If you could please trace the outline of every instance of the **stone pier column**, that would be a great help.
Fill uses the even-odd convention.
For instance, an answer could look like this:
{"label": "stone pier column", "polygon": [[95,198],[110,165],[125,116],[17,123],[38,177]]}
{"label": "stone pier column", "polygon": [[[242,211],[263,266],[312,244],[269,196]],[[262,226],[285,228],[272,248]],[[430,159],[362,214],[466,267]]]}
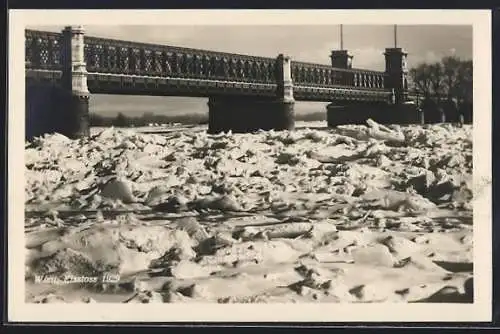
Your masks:
{"label": "stone pier column", "polygon": [[280,54],[277,59],[278,65],[278,96],[277,101],[280,105],[277,111],[280,114],[276,116],[279,120],[276,129],[279,130],[293,130],[295,127],[295,121],[294,108],[295,102],[293,94],[293,85],[291,71],[291,58],[282,54]]}
{"label": "stone pier column", "polygon": [[63,95],[64,95],[60,113],[61,117],[59,126],[60,130],[59,132],[71,138],[79,138],[89,136],[90,132],[89,113],[89,102],[90,94],[87,85],[87,74],[86,65],[84,57],[84,29],[80,26],[72,27],[68,26],[63,31],[63,53],[62,57],[63,65],[62,81]]}
{"label": "stone pier column", "polygon": [[419,123],[420,125],[424,125],[425,123],[425,114],[422,108],[418,107],[417,108],[418,117]]}
{"label": "stone pier column", "polygon": [[446,114],[444,108],[441,106],[440,105],[438,109],[439,111],[440,123],[446,123]]}
{"label": "stone pier column", "polygon": [[291,61],[289,57],[279,55],[276,61],[277,68],[276,79],[277,85],[276,96],[263,97],[259,96],[231,95],[219,95],[209,97],[208,105],[209,109],[209,133],[218,133],[231,131],[235,133],[246,133],[261,130],[293,130],[295,125],[294,116],[294,108],[293,85],[291,75]]}
{"label": "stone pier column", "polygon": [[464,117],[464,123],[467,124],[472,124],[473,122],[473,103],[472,101],[468,101],[463,103],[460,109],[461,110],[460,112]]}

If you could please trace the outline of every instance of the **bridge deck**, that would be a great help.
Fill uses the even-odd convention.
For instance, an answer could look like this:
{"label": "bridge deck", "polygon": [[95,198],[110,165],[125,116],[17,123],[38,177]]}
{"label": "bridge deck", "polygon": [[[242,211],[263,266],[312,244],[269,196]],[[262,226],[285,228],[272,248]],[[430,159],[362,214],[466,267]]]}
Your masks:
{"label": "bridge deck", "polygon": [[[89,91],[94,94],[139,95],[164,96],[207,97],[215,95],[234,95],[272,97],[276,95],[277,84],[267,83],[253,83],[237,81],[227,81],[219,80],[145,76],[99,73],[90,72],[87,80]],[[352,100],[361,101],[388,101],[391,95],[391,91],[380,89],[354,88],[338,85],[300,85],[294,85],[294,99],[300,101],[348,101]],[[60,85],[62,71],[42,70],[26,70],[27,84],[45,84]]]}

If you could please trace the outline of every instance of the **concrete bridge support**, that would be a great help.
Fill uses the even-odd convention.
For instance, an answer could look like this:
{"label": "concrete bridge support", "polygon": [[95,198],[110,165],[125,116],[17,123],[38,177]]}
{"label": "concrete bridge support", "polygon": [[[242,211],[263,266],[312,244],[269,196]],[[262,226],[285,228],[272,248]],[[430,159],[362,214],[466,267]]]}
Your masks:
{"label": "concrete bridge support", "polygon": [[437,102],[434,100],[429,99],[425,99],[421,104],[421,108],[423,112],[425,120],[425,123],[431,124],[438,123],[472,123],[472,105],[469,103],[458,103],[455,101],[448,101],[448,100]]}
{"label": "concrete bridge support", "polygon": [[418,120],[418,124],[423,125],[425,124],[425,114],[423,110],[421,109],[423,108],[417,107]]}
{"label": "concrete bridge support", "polygon": [[294,130],[294,101],[287,101],[277,98],[269,98],[237,96],[231,97],[223,96],[209,97],[208,107],[209,105],[209,133],[216,133],[232,131],[234,133],[244,133],[262,130]]}
{"label": "concrete bridge support", "polygon": [[273,97],[239,96],[213,96],[209,98],[208,107],[209,105],[209,133],[218,133],[231,131],[237,133],[243,133],[252,132],[260,130],[293,130],[295,126],[294,108],[295,102],[293,95],[293,88],[291,74],[291,62],[289,57],[279,55],[277,59],[277,95]]}
{"label": "concrete bridge support", "polygon": [[34,84],[26,81],[25,94],[25,140],[30,140],[34,137],[40,136],[48,132],[54,132],[56,128],[55,122],[58,120],[57,113],[58,106],[57,102],[59,97],[60,91],[57,86],[38,83]]}
{"label": "concrete bridge support", "polygon": [[421,113],[415,105],[409,104],[368,103],[364,104],[359,103],[345,104],[340,104],[332,103],[327,106],[327,123],[329,127],[333,127],[346,124],[366,124],[366,120],[370,118],[379,123],[384,124],[415,124],[421,122]]}
{"label": "concrete bridge support", "polygon": [[[386,63],[384,88],[393,90],[393,96],[392,100],[385,103],[373,103],[353,102],[332,103],[327,106],[327,120],[328,126],[332,127],[344,124],[365,124],[366,120],[370,118],[377,122],[384,124],[404,124],[421,123],[423,117],[415,105],[405,103],[407,98],[408,84],[407,79],[408,75],[407,60],[407,53],[401,48],[387,48],[384,53]],[[332,66],[349,68],[351,64],[352,58],[347,51],[341,50],[339,51],[332,51]]]}
{"label": "concrete bridge support", "polygon": [[459,112],[462,116],[465,124],[472,124],[473,122],[473,105],[472,101],[470,102],[466,102],[461,104],[459,108]]}
{"label": "concrete bridge support", "polygon": [[72,138],[79,138],[89,136],[90,132],[89,115],[89,100],[90,96],[87,86],[87,76],[86,65],[84,61],[84,30],[80,27],[66,27],[63,33],[63,38],[61,47],[62,57],[62,71],[61,84],[59,85],[27,80],[25,93],[26,109],[26,133],[25,138],[29,140],[36,136],[56,132]]}
{"label": "concrete bridge support", "polygon": [[89,135],[88,97],[84,97],[76,96],[56,85],[49,85],[42,83],[31,83],[26,85],[25,96],[25,140],[29,140],[47,133],[60,133],[71,138],[79,138]]}

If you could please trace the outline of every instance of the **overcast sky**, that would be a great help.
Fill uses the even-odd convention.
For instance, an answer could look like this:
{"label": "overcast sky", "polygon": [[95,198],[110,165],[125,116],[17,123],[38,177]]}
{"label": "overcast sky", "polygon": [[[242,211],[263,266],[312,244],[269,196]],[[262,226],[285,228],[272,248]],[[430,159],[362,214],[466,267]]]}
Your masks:
{"label": "overcast sky", "polygon": [[[328,64],[330,51],[340,47],[339,25],[323,26],[218,26],[122,26],[85,26],[86,34],[95,36],[196,48],[272,57],[284,52],[297,60]],[[398,26],[398,46],[402,47],[409,53],[408,60],[410,67],[423,61],[430,62],[436,61],[445,56],[453,54],[465,59],[472,59],[472,26],[428,25]],[[344,48],[350,50],[354,56],[352,67],[384,70],[384,48],[394,46],[393,25],[344,25]],[[28,28],[53,31],[60,31],[65,27],[37,26]]]}

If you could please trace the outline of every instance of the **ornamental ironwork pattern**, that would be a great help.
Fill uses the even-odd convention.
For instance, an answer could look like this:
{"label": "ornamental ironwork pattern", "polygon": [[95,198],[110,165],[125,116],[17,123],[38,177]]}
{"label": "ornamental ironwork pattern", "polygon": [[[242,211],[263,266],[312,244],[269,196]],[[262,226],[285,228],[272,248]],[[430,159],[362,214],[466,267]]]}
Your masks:
{"label": "ornamental ironwork pattern", "polygon": [[49,32],[40,31],[26,30],[25,33],[25,67],[29,69],[54,70],[62,70],[62,34]]}
{"label": "ornamental ironwork pattern", "polygon": [[[88,74],[88,86],[91,92],[96,93],[131,94],[135,93],[161,95],[207,96],[218,93],[269,96],[276,93],[279,88],[282,68],[277,58],[260,57],[144,43],[84,36],[84,57]],[[381,101],[390,98],[390,91],[383,86],[387,83],[386,73],[366,70],[334,68],[326,65],[292,61],[291,68],[294,95],[296,100],[313,100],[326,101],[334,99],[349,99]],[[63,34],[49,32],[25,30],[25,58],[27,72],[38,72],[27,75],[30,80],[57,82],[63,67],[62,56]]]}
{"label": "ornamental ironwork pattern", "polygon": [[258,57],[210,51],[159,45],[143,43],[139,43],[92,37],[85,37],[85,58],[88,72],[122,74],[163,77],[219,80],[262,83],[276,83],[279,73],[276,59],[272,58]]}
{"label": "ornamental ironwork pattern", "polygon": [[310,85],[327,87],[330,86],[346,86],[359,88],[380,89],[384,89],[385,81],[385,73],[381,72],[358,69],[349,69],[335,68],[325,65],[302,62],[292,62],[291,68],[292,74],[292,79],[295,85]]}

